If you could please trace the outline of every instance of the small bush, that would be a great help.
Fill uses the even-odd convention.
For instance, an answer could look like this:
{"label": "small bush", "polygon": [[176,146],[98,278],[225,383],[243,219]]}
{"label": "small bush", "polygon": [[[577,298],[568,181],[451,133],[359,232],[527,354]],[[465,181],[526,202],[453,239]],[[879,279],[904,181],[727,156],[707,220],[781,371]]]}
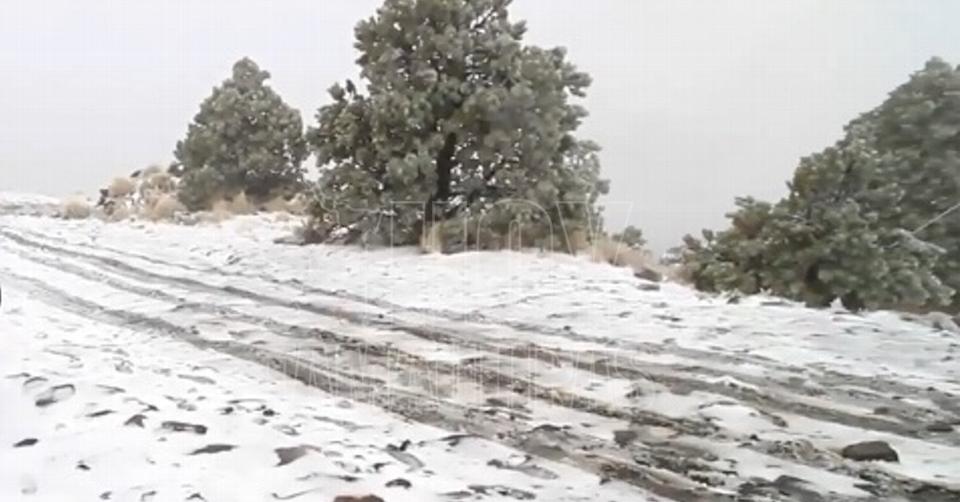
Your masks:
{"label": "small bush", "polygon": [[178,193],[179,200],[191,211],[199,211],[211,209],[213,201],[223,198],[225,178],[216,170],[209,167],[188,172],[181,181]]}
{"label": "small bush", "polygon": [[618,267],[630,268],[636,274],[643,274],[648,277],[669,275],[663,267],[659,265],[649,252],[628,246],[626,243],[603,237],[596,240],[589,249],[593,260],[602,263],[606,263]]}
{"label": "small bush", "polygon": [[131,217],[132,213],[128,205],[123,201],[113,201],[105,210],[105,215],[108,222],[118,222],[127,220]]}
{"label": "small bush", "polygon": [[145,177],[145,181],[141,187],[141,191],[152,190],[164,193],[173,193],[176,189],[176,183],[173,177],[168,172],[156,172]]}
{"label": "small bush", "polygon": [[213,212],[217,212],[235,215],[241,215],[252,214],[256,212],[255,208],[249,201],[245,194],[241,193],[230,198],[225,198],[217,201],[212,204]]}
{"label": "small bush", "polygon": [[298,193],[291,199],[287,201],[287,211],[292,214],[297,215],[306,215],[309,205],[308,197],[302,193]]}
{"label": "small bush", "polygon": [[75,196],[65,200],[62,205],[61,210],[61,216],[66,219],[86,219],[90,217],[92,213],[92,208],[86,199],[79,196]]}
{"label": "small bush", "polygon": [[116,177],[111,183],[107,190],[108,197],[115,199],[129,196],[135,192],[136,188],[134,181],[126,177]]}
{"label": "small bush", "polygon": [[[234,64],[231,77],[214,89],[212,95],[202,102],[198,113],[188,128],[186,137],[176,145],[175,154],[178,163],[176,168],[186,173],[182,180],[186,194],[181,201],[193,210],[209,209],[209,203],[225,196],[242,192],[258,200],[265,200],[280,191],[298,189],[303,185],[303,161],[307,156],[302,120],[298,111],[288,106],[266,82],[270,77],[269,73],[260,69],[252,60],[245,58]],[[216,183],[210,183],[214,178],[211,173],[197,174],[206,171],[216,171]]]}
{"label": "small bush", "polygon": [[151,176],[165,171],[160,165],[154,164],[149,166],[142,171],[140,175],[145,179]]}
{"label": "small bush", "polygon": [[433,225],[433,226],[422,235],[420,241],[420,248],[423,253],[428,254],[438,254],[443,253],[444,249],[443,229],[441,224]]}
{"label": "small bush", "polygon": [[565,251],[571,254],[576,254],[582,251],[588,250],[590,247],[590,243],[587,232],[582,229],[575,229],[571,231],[567,237],[568,242],[566,243],[568,247],[563,251]]}
{"label": "small bush", "polygon": [[168,221],[173,220],[177,213],[186,212],[186,208],[175,196],[168,194],[161,194],[153,204],[144,208],[146,217],[153,221]]}
{"label": "small bush", "polygon": [[642,249],[646,243],[641,230],[631,225],[625,228],[623,232],[613,236],[613,240],[624,244],[632,249]]}
{"label": "small bush", "polygon": [[198,218],[200,222],[205,223],[219,223],[228,219],[231,217],[231,214],[225,210],[221,209],[216,209],[209,211],[205,211],[198,213]]}
{"label": "small bush", "polygon": [[271,199],[260,205],[260,209],[267,212],[274,213],[280,213],[288,211],[287,202],[283,197],[276,197]]}

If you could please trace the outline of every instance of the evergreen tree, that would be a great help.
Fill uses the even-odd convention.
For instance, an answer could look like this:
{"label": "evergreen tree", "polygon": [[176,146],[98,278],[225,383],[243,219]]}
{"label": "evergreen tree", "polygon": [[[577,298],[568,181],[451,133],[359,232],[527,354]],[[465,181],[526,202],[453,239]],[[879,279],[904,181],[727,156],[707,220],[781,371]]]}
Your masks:
{"label": "evergreen tree", "polygon": [[184,177],[182,182],[181,201],[192,209],[201,209],[218,196],[232,196],[242,192],[254,198],[264,198],[274,195],[279,191],[298,188],[302,181],[302,163],[307,154],[301,118],[299,112],[285,104],[278,94],[264,83],[271,76],[246,57],[234,64],[231,78],[225,81],[201,104],[200,111],[189,126],[186,138],[177,144],[175,155],[182,166]]}
{"label": "evergreen tree", "polygon": [[704,232],[705,241],[688,238],[684,258],[690,276],[698,288],[712,291],[735,290],[746,293],[767,292],[804,301],[811,306],[826,306],[838,298],[850,309],[873,308],[888,306],[937,306],[948,302],[953,291],[935,273],[938,261],[944,254],[944,248],[921,239],[900,224],[909,210],[906,203],[908,189],[893,175],[901,167],[902,159],[890,152],[882,153],[876,149],[876,130],[872,122],[855,122],[848,129],[846,138],[822,152],[803,159],[789,184],[790,192],[786,198],[773,205],[747,198],[738,200],[739,209],[730,215],[733,227],[718,234]]}
{"label": "evergreen tree", "polygon": [[633,249],[641,249],[647,243],[642,234],[642,230],[631,225],[626,227],[622,233],[614,234],[613,239],[616,242],[622,243]]}
{"label": "evergreen tree", "polygon": [[[889,225],[911,230],[918,238],[943,248],[946,252],[937,263],[936,274],[955,290],[960,291],[960,207],[960,127],[960,70],[935,57],[929,61],[922,70],[912,75],[908,82],[897,88],[881,106],[855,121],[855,125],[873,129],[875,140],[872,147],[890,159],[887,176],[903,190],[903,197],[897,207],[880,208]],[[960,307],[960,297],[955,297],[954,304]]]}
{"label": "evergreen tree", "polygon": [[591,79],[568,62],[563,48],[547,50],[523,44],[524,22],[512,22],[507,14],[511,0],[387,0],[374,16],[356,27],[356,45],[366,93],[350,81],[329,90],[334,102],[318,110],[318,126],[307,134],[323,175],[312,211],[311,232],[316,240],[368,241],[374,239],[399,244],[415,244],[426,229],[436,224],[466,236],[466,245],[473,245],[482,231],[503,232],[518,225],[539,240],[568,234],[571,230],[597,224],[599,217],[595,199],[608,188],[600,178],[595,145],[578,140],[574,134],[587,112],[570,100],[583,95]]}

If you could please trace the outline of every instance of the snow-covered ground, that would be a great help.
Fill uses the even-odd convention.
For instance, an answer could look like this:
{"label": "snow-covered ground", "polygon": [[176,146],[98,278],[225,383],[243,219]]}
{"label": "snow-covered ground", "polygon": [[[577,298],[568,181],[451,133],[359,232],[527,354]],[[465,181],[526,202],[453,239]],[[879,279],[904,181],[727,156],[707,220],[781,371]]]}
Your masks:
{"label": "snow-covered ground", "polygon": [[[238,218],[214,227],[68,221],[20,214],[0,216],[0,341],[0,500],[305,500],[328,501],[342,495],[374,495],[386,501],[472,500],[615,501],[654,500],[957,500],[960,495],[960,432],[951,429],[960,422],[960,336],[903,320],[893,312],[854,315],[840,310],[811,310],[770,298],[748,298],[734,304],[673,284],[649,284],[628,272],[576,257],[530,253],[474,253],[429,257],[408,249],[368,251],[350,248],[280,246],[272,240],[290,233],[293,224],[266,216]],[[838,454],[845,445],[870,440],[886,441],[899,453],[900,462],[854,462]],[[0,206],[17,209],[46,202],[25,199]]]}

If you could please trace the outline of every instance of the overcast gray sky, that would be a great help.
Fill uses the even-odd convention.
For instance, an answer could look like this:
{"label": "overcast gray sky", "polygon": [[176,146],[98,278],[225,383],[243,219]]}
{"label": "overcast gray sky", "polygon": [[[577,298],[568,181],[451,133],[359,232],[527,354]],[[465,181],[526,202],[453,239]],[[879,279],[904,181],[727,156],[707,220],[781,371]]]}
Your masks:
{"label": "overcast gray sky", "polygon": [[[661,250],[678,242],[682,234],[721,225],[735,195],[778,198],[799,157],[837,140],[843,123],[881,102],[885,95],[934,54],[960,64],[960,3],[949,0],[516,0],[513,16],[529,20],[529,43],[568,46],[571,59],[595,78],[586,106],[592,111],[582,135],[602,144],[604,169],[613,186],[607,205],[608,226],[616,230],[629,222],[644,228],[654,247]],[[331,83],[355,75],[352,29],[356,21],[373,13],[380,0],[304,0],[130,1],[38,0],[4,3],[0,27],[0,190],[32,191],[60,196],[80,190],[91,194],[111,178],[151,163],[172,161],[172,149],[211,88],[226,78],[233,61],[248,55],[273,74],[272,85],[311,122]]]}

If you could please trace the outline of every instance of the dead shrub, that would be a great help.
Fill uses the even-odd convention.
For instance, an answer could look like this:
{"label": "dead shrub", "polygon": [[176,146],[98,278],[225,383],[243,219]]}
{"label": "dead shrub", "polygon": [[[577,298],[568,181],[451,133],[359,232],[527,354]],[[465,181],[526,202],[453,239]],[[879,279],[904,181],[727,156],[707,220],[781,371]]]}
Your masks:
{"label": "dead shrub", "polygon": [[63,201],[61,208],[61,217],[68,219],[86,219],[90,217],[92,213],[92,209],[88,201],[84,198],[80,196],[73,196]]}
{"label": "dead shrub", "polygon": [[590,247],[590,243],[587,232],[580,228],[570,231],[568,238],[568,249],[565,251],[571,254],[576,254],[582,251],[587,251]]}
{"label": "dead shrub", "polygon": [[118,222],[127,220],[133,215],[128,205],[122,201],[114,201],[114,203],[110,206],[106,212],[107,221],[112,222]]}
{"label": "dead shrub", "polygon": [[157,199],[153,205],[143,207],[146,212],[146,217],[153,221],[168,221],[173,220],[177,213],[186,212],[186,207],[174,196],[170,194],[162,194]]}
{"label": "dead shrub", "polygon": [[276,213],[288,212],[288,201],[281,197],[277,197],[267,201],[261,205],[261,209],[267,212]]}
{"label": "dead shrub", "polygon": [[663,278],[667,271],[660,265],[656,261],[650,252],[640,249],[632,248],[621,242],[615,241],[606,237],[601,237],[592,243],[589,248],[592,259],[597,262],[610,264],[617,267],[631,268],[635,274],[642,274],[648,277],[658,276]]}
{"label": "dead shrub", "polygon": [[153,164],[144,169],[139,175],[145,179],[149,177],[158,173],[164,172],[164,169],[161,165]]}
{"label": "dead shrub", "polygon": [[309,207],[309,201],[306,195],[299,193],[294,196],[294,197],[287,201],[287,211],[292,214],[297,215],[306,215]]}
{"label": "dead shrub", "polygon": [[197,220],[199,223],[214,224],[224,221],[230,218],[231,214],[224,210],[219,209],[208,211],[203,211],[196,213]]}
{"label": "dead shrub", "polygon": [[271,198],[257,205],[260,210],[273,213],[288,213],[294,215],[305,215],[308,208],[308,201],[303,195],[298,194],[291,197],[290,195],[280,195]]}
{"label": "dead shrub", "polygon": [[176,191],[176,183],[173,177],[166,172],[158,172],[146,176],[140,188],[141,195],[144,195],[148,192],[152,192],[164,194],[172,193]]}
{"label": "dead shrub", "polygon": [[423,234],[420,239],[420,247],[422,253],[429,254],[438,254],[444,251],[442,231],[444,227],[440,224],[435,224],[426,231]]}
{"label": "dead shrub", "polygon": [[255,209],[243,192],[228,199],[222,199],[217,201],[212,205],[213,209],[213,212],[225,213],[235,215],[240,215],[251,214],[255,212]]}
{"label": "dead shrub", "polygon": [[134,181],[126,177],[118,177],[113,179],[107,190],[107,195],[111,198],[116,199],[126,197],[133,194],[135,192],[136,188]]}

